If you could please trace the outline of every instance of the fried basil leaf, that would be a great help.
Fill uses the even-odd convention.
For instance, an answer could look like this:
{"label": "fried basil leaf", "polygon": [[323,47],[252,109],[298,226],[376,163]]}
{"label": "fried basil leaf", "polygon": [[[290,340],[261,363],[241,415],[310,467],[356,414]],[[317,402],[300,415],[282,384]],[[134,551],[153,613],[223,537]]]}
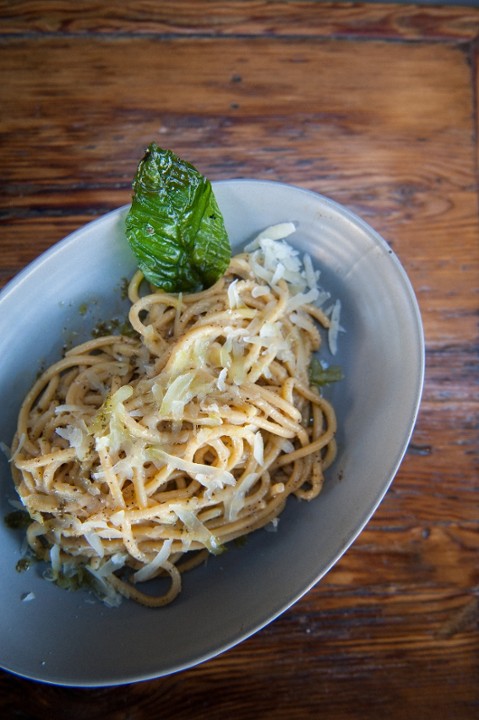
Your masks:
{"label": "fried basil leaf", "polygon": [[137,259],[138,265],[148,281],[167,292],[196,291],[210,287],[225,271],[231,258],[231,248],[222,215],[220,211],[210,182],[189,163],[181,159],[169,150],[164,150],[152,142],[139,164],[133,183],[134,198],[126,220],[126,232],[128,241]]}

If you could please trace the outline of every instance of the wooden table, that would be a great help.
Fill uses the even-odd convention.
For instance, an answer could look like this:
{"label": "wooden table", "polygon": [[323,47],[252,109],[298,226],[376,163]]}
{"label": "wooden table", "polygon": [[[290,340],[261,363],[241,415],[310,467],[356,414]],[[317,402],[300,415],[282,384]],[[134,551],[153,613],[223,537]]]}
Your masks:
{"label": "wooden table", "polygon": [[243,177],[274,179],[310,188],[343,203],[373,225],[396,250],[414,285],[422,312],[427,346],[427,370],[423,402],[410,447],[392,488],[362,535],[327,577],[278,620],[238,647],[198,667],[170,677],[114,689],[73,689],[43,685],[0,672],[0,717],[21,719],[260,718],[379,718],[479,718],[478,417],[478,310],[479,262],[477,83],[479,11],[473,8],[262,0],[194,2],[141,0],[129,3],[0,1],[0,119],[2,163],[0,282],[5,285],[21,268],[70,231],[129,200],[131,178],[143,149],[152,138],[193,162],[212,179]]}

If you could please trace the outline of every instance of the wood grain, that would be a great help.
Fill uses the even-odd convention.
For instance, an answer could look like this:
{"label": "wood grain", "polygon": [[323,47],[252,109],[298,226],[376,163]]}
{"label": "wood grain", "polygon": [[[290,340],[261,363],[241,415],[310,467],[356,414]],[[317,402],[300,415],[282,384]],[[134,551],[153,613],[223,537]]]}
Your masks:
{"label": "wood grain", "polygon": [[129,201],[131,178],[142,150],[152,138],[186,156],[213,180],[231,177],[259,177],[285,181],[318,191],[350,207],[383,234],[399,256],[416,291],[423,318],[427,351],[424,396],[412,442],[390,491],[363,533],[327,577],[273,624],[228,653],[179,675],[116,689],[81,690],[44,686],[0,672],[0,716],[17,720],[52,718],[132,720],[143,718],[314,718],[402,718],[471,720],[479,714],[478,413],[478,331],[479,247],[478,182],[479,10],[468,7],[417,7],[413,5],[304,2],[295,1],[83,3],[39,1],[0,2],[0,138],[2,158],[0,206],[0,285],[67,233],[105,212]]}
{"label": "wood grain", "polygon": [[415,39],[472,40],[477,36],[479,21],[475,9],[466,7],[430,7],[425,10],[413,4],[360,4],[349,2],[333,2],[290,0],[238,0],[225,3],[217,0],[167,0],[159,3],[154,0],[138,0],[134,3],[111,3],[107,1],[82,2],[80,8],[70,1],[20,0],[13,2],[1,0],[2,32],[6,34],[41,33],[59,33],[73,35],[98,34],[118,34],[207,35],[218,37],[231,35],[252,36],[283,36],[306,35],[318,37],[345,36]]}

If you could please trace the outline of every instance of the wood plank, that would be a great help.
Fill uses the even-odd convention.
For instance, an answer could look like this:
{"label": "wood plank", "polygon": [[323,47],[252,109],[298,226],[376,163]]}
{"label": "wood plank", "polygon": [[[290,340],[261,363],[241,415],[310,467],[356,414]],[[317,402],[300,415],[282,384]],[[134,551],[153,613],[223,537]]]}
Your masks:
{"label": "wood plank", "polygon": [[[331,195],[354,184],[358,205],[387,198],[390,204],[376,211],[409,210],[428,192],[458,188],[470,187],[473,168],[468,63],[462,49],[419,45],[404,50],[401,44],[298,41],[238,40],[214,42],[206,40],[176,41],[171,53],[171,42],[86,41],[79,45],[72,39],[39,39],[27,53],[28,42],[21,40],[4,42],[0,49],[4,136],[3,143],[8,174],[4,179],[11,198],[17,185],[24,192],[35,183],[38,190],[60,183],[72,189],[104,185],[127,187],[142,150],[152,137],[188,156],[213,178],[252,175],[308,184]],[[355,58],[355,77],[350,76],[350,52]],[[155,95],[150,89],[161,76],[161,89]],[[35,137],[35,154],[31,153],[27,138]],[[392,172],[402,185],[390,187]],[[218,63],[222,63],[221,77],[216,76]],[[192,57],[200,69],[191,70]]]}
{"label": "wood plank", "polygon": [[247,0],[226,3],[215,0],[169,0],[159,3],[154,0],[136,0],[135,4],[113,3],[106,1],[82,2],[80,9],[70,2],[23,0],[12,3],[2,0],[0,7],[3,34],[42,33],[59,33],[71,35],[104,34],[214,35],[218,37],[231,35],[300,36],[332,37],[399,38],[414,40],[421,38],[462,41],[475,39],[479,29],[479,12],[473,7],[429,7],[389,3],[342,3],[309,1],[283,2],[279,0]]}

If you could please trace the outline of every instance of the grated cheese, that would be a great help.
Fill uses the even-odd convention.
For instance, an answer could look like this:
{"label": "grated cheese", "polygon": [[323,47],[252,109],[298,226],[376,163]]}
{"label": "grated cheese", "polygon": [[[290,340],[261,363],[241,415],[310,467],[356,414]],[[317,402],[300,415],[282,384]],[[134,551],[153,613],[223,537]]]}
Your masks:
{"label": "grated cheese", "polygon": [[160,567],[164,566],[169,557],[173,540],[171,538],[164,541],[160,549],[154,558],[133,574],[132,578],[133,582],[142,582],[152,578]]}
{"label": "grated cheese", "polygon": [[340,324],[341,303],[339,299],[337,299],[334,304],[331,312],[330,319],[331,323],[328,332],[328,342],[331,354],[336,356],[337,350],[338,336],[340,329]]}

